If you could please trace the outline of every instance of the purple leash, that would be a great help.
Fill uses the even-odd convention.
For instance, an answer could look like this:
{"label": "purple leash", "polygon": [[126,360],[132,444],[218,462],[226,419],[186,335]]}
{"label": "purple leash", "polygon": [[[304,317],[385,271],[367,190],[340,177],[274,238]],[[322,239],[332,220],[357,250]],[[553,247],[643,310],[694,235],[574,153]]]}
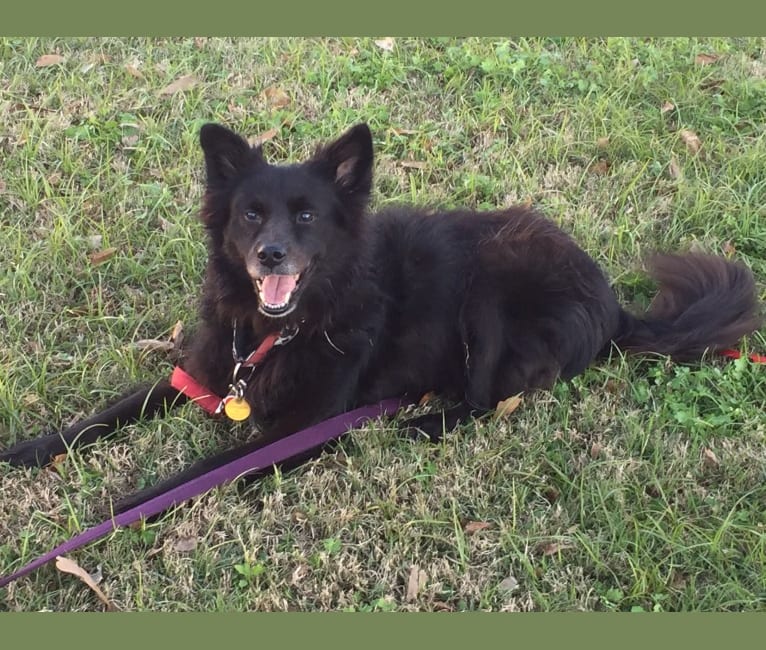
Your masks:
{"label": "purple leash", "polygon": [[376,417],[392,414],[410,402],[397,399],[388,399],[373,405],[364,406],[336,416],[278,440],[174,488],[112,518],[73,537],[49,552],[37,558],[11,575],[0,578],[0,588],[53,560],[58,556],[68,553],[109,533],[120,527],[157,514],[187,500],[202,494],[222,484],[266,467],[272,466],[338,438],[353,429]]}

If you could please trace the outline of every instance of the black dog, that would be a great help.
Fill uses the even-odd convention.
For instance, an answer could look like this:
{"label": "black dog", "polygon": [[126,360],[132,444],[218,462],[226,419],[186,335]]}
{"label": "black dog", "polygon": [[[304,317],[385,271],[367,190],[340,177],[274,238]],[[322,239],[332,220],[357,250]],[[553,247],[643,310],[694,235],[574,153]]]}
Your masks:
{"label": "black dog", "polygon": [[[455,407],[410,422],[433,438],[475,413],[485,412],[510,395],[549,387],[558,379],[576,376],[614,344],[627,351],[661,353],[685,361],[733,344],[759,326],[754,280],[746,267],[717,257],[701,255],[658,256],[651,265],[660,290],[648,314],[636,318],[622,309],[600,268],[563,231],[529,207],[517,207],[495,212],[429,212],[400,207],[369,216],[366,211],[372,183],[373,151],[369,127],[357,125],[299,165],[274,166],[265,161],[262,152],[228,129],[213,124],[202,127],[200,138],[207,170],[207,184],[201,216],[208,235],[209,256],[197,331],[180,365],[204,389],[228,398],[226,411],[235,419],[249,418],[263,433],[254,442],[203,461],[171,479],[124,502],[120,510],[279,437],[349,409],[385,398],[435,391],[458,403]],[[186,399],[167,380],[131,395],[93,417],[66,430],[21,443],[0,454],[0,459],[15,465],[42,465],[71,446],[88,444],[141,417],[152,415]],[[236,367],[236,358],[279,335],[280,339],[254,371]]]}

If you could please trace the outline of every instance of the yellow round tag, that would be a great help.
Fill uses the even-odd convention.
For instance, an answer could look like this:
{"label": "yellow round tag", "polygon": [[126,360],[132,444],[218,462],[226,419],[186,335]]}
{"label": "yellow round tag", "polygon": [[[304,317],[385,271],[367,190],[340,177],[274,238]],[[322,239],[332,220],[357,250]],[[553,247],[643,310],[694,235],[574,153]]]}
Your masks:
{"label": "yellow round tag", "polygon": [[241,398],[234,398],[225,402],[224,409],[225,414],[231,419],[235,421],[241,421],[246,419],[250,416],[251,409],[246,400]]}

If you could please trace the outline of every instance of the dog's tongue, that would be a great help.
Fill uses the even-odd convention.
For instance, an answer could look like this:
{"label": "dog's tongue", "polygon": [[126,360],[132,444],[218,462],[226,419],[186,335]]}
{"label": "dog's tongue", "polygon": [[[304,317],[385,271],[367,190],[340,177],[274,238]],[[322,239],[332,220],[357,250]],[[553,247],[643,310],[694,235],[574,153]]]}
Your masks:
{"label": "dog's tongue", "polygon": [[287,302],[296,286],[298,277],[297,275],[278,275],[272,274],[264,277],[261,285],[262,297],[265,302],[270,305],[280,305]]}

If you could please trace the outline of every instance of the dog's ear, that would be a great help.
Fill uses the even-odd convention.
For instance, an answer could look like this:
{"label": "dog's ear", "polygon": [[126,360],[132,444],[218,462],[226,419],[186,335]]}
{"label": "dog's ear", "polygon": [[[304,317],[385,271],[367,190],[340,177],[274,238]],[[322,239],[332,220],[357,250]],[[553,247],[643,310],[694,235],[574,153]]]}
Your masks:
{"label": "dog's ear", "polygon": [[209,123],[202,126],[199,135],[200,144],[204,153],[208,187],[220,186],[235,177],[254,157],[260,157],[260,149],[253,149],[244,138],[219,124]]}
{"label": "dog's ear", "polygon": [[336,140],[320,148],[309,162],[314,165],[333,180],[340,191],[349,195],[366,196],[370,193],[372,180],[373,154],[372,136],[369,127],[363,123],[354,126]]}

